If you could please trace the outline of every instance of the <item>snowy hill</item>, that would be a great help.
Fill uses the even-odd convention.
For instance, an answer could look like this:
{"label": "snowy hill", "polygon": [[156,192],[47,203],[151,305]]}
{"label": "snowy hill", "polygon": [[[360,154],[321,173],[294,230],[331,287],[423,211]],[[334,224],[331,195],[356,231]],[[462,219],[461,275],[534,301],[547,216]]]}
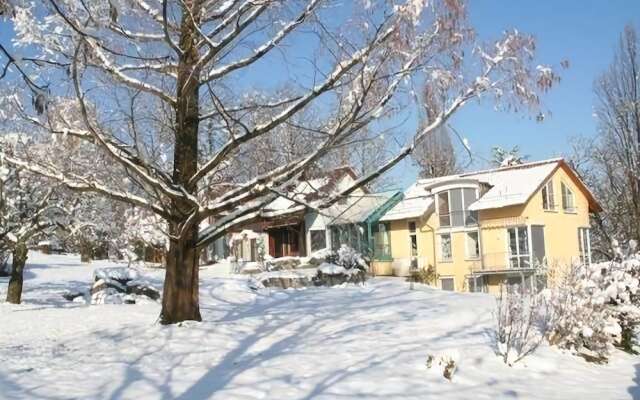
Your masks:
{"label": "snowy hill", "polygon": [[[201,270],[201,299],[204,322],[165,327],[157,323],[160,305],[151,301],[133,305],[89,305],[67,302],[60,295],[67,289],[87,288],[95,268],[112,264],[98,261],[89,266],[80,264],[78,257],[32,253],[26,273],[24,304],[17,306],[0,302],[0,399],[134,398],[139,399],[173,398],[182,399],[426,399],[510,398],[533,399],[615,399],[640,398],[640,357],[619,353],[606,365],[595,365],[557,349],[542,346],[537,353],[511,369],[493,353],[491,336],[493,297],[481,294],[455,294],[424,287],[411,291],[407,283],[396,279],[373,279],[365,286],[263,292],[255,293],[246,287],[247,276],[222,277],[215,267]],[[428,354],[447,354],[457,359],[458,368],[450,382],[437,369],[425,367]],[[162,270],[144,270],[146,278],[161,288]],[[6,284],[1,281],[0,296],[4,299]]]}

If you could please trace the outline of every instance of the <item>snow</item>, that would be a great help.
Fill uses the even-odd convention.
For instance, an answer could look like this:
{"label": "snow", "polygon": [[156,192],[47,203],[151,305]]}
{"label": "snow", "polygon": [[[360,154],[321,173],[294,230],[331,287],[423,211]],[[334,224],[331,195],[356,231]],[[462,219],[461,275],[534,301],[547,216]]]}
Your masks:
{"label": "snow", "polygon": [[466,177],[472,177],[481,182],[485,182],[492,186],[490,190],[484,194],[481,198],[469,207],[470,210],[482,210],[509,206],[523,204],[531,197],[544,181],[559,165],[560,159],[555,159],[542,162],[526,164],[515,167],[500,168],[495,170],[484,173],[471,174],[463,175]]}
{"label": "snow", "polygon": [[[535,354],[514,367],[507,367],[493,352],[489,333],[494,299],[487,294],[450,293],[419,285],[412,291],[405,280],[377,278],[363,286],[258,292],[248,289],[247,276],[216,277],[211,268],[200,270],[202,323],[189,322],[176,327],[157,324],[160,303],[88,305],[66,301],[59,295],[67,289],[87,288],[95,269],[122,266],[108,262],[80,263],[79,256],[30,254],[26,271],[24,303],[20,305],[0,304],[0,399],[50,398],[221,399],[423,399],[427,398],[456,399],[522,398],[527,399],[629,399],[640,396],[640,358],[617,352],[606,365],[592,364],[559,349],[542,346]],[[427,355],[457,360],[452,382],[444,378],[437,365],[426,368]],[[146,269],[140,271],[157,287],[162,287],[162,270]],[[0,297],[4,298],[7,286],[0,283]]]}
{"label": "snow", "polygon": [[424,184],[419,182],[411,185],[404,193],[404,198],[381,217],[380,221],[389,221],[418,218],[422,217],[434,204],[433,196],[428,195],[424,188]]}
{"label": "snow", "polygon": [[140,274],[136,269],[125,267],[106,267],[104,268],[99,268],[94,271],[94,280],[103,279],[101,280],[109,281],[113,280],[120,281],[126,281],[135,280],[139,278]]}

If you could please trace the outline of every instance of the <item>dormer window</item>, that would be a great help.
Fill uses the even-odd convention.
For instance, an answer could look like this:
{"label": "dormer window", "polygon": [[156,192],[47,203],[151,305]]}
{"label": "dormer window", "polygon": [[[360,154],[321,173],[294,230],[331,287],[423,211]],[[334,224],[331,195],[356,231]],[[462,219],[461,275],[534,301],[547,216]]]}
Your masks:
{"label": "dormer window", "polygon": [[573,193],[568,187],[565,183],[561,183],[562,197],[562,202],[563,210],[566,212],[571,212],[571,213],[575,212],[575,204],[574,195]]}
{"label": "dormer window", "polygon": [[552,211],[556,208],[555,204],[555,200],[553,186],[553,181],[549,180],[542,189],[543,209]]}

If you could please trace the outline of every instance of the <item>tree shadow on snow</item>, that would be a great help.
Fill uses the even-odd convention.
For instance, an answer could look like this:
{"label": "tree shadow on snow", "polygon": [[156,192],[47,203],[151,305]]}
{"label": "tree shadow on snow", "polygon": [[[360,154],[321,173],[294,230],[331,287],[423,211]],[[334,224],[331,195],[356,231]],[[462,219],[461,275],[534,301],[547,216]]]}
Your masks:
{"label": "tree shadow on snow", "polygon": [[628,387],[628,391],[631,395],[632,399],[636,400],[640,400],[640,363],[636,364],[635,365],[635,376],[633,380],[635,384],[635,385]]}

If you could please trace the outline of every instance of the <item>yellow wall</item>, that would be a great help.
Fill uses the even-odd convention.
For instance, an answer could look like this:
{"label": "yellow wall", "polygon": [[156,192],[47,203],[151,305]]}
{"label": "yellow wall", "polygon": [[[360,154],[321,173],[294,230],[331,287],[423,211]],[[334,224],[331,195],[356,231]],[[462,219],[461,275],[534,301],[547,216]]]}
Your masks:
{"label": "yellow wall", "polygon": [[[479,212],[481,253],[487,258],[501,259],[508,250],[508,239],[506,231],[508,227],[519,225],[544,225],[545,244],[546,256],[550,267],[563,269],[579,258],[578,227],[589,227],[589,205],[587,199],[576,183],[563,168],[559,168],[550,176],[553,182],[556,211],[544,211],[542,205],[542,185],[526,204],[483,211]],[[419,229],[418,236],[418,257],[420,266],[434,265],[440,277],[454,277],[456,291],[468,290],[466,280],[473,267],[479,268],[480,260],[469,260],[466,255],[466,231],[474,229],[446,228],[439,228],[437,215],[433,212],[428,218],[416,221]],[[391,252],[394,260],[390,263],[374,263],[380,272],[392,274],[392,265],[410,261],[408,219],[390,222]],[[452,240],[452,261],[444,261],[440,259],[440,245],[438,235],[434,238],[432,227],[438,232],[450,232]],[[562,208],[561,182],[565,183],[573,192],[576,209],[575,213],[565,212]],[[493,292],[504,279],[504,275],[497,275],[489,278],[489,291]]]}

